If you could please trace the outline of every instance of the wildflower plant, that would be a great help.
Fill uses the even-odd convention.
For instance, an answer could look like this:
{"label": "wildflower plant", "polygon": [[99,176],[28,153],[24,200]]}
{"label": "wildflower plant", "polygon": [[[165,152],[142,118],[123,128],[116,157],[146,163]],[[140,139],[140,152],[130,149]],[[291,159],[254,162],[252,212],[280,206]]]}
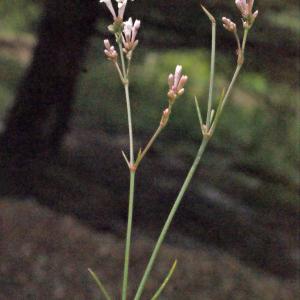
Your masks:
{"label": "wildflower plant", "polygon": [[[124,15],[128,0],[114,0],[118,3],[113,4],[111,0],[100,0],[100,3],[104,3],[112,15],[113,23],[108,26],[108,30],[113,34],[116,46],[112,45],[108,39],[104,39],[104,53],[107,58],[115,67],[124,89],[127,111],[129,138],[129,159],[123,150],[122,154],[129,170],[130,178],[129,192],[128,215],[124,260],[122,292],[122,300],[126,300],[127,296],[131,241],[132,226],[134,202],[135,182],[136,173],[141,162],[161,132],[167,125],[172,112],[172,108],[176,101],[185,92],[184,88],[188,80],[187,76],[182,74],[183,69],[181,65],[176,66],[174,74],[170,74],[167,79],[168,91],[166,95],[167,101],[167,107],[163,110],[160,121],[156,130],[144,148],[135,155],[130,97],[130,68],[134,52],[138,46],[139,42],[137,38],[141,25],[141,20],[134,20],[130,17],[127,21],[124,21]],[[195,104],[200,126],[200,133],[202,137],[197,154],[176,198],[155,245],[133,300],[140,300],[145,286],[163,242],[177,210],[181,203],[184,195],[195,173],[205,150],[214,133],[221,116],[244,62],[244,57],[248,34],[253,25],[258,14],[258,10],[253,13],[254,0],[235,0],[236,5],[241,14],[243,29],[243,36],[241,42],[237,29],[237,24],[225,17],[222,18],[223,27],[228,31],[232,33],[237,43],[237,59],[236,68],[230,83],[227,88],[223,90],[218,102],[213,101],[213,95],[215,71],[216,39],[216,21],[212,14],[202,5],[202,8],[212,24],[212,36],[210,81],[206,113],[206,118],[204,118],[195,95]],[[151,299],[153,300],[158,298],[172,275],[177,265],[176,259],[162,284]],[[90,268],[89,271],[94,279],[106,300],[112,299],[100,280]]]}

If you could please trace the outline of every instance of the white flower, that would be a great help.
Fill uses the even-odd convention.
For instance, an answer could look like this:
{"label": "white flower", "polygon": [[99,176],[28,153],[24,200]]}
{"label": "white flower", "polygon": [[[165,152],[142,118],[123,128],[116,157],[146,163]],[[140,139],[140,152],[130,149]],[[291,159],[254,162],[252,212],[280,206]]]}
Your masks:
{"label": "white flower", "polygon": [[113,6],[111,2],[111,0],[100,0],[100,3],[105,3],[105,4],[111,13],[114,19],[116,19],[116,14]]}
{"label": "white flower", "polygon": [[[123,19],[125,10],[128,0],[116,0],[118,7],[118,16],[116,16],[115,10],[111,1],[112,0],[100,0],[100,3],[105,3],[112,15],[114,20],[117,18],[121,19],[121,20]],[[133,1],[135,0],[130,0]]]}

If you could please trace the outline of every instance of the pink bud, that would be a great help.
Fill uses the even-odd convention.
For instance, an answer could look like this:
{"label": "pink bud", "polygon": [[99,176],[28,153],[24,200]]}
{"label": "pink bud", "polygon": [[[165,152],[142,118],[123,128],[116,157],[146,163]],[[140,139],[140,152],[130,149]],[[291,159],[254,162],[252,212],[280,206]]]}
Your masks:
{"label": "pink bud", "polygon": [[170,74],[168,78],[168,84],[170,89],[172,89],[174,82],[174,75],[172,74]]}

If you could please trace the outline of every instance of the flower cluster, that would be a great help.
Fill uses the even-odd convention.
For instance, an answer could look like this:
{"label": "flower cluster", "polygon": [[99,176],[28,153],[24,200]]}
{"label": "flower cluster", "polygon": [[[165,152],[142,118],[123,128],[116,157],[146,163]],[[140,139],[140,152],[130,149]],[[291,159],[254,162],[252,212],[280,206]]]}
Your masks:
{"label": "flower cluster", "polygon": [[188,79],[189,78],[185,75],[182,75],[182,67],[181,65],[177,65],[174,74],[170,74],[168,78],[169,89],[168,96],[170,103],[173,103],[175,100],[177,96],[181,96],[184,92],[184,86],[186,83]]}
{"label": "flower cluster", "polygon": [[[111,0],[100,0],[100,3],[105,3],[105,4],[111,13],[113,17],[114,23],[108,27],[110,31],[114,33],[116,38],[117,43],[122,43],[122,48],[126,56],[130,61],[132,53],[138,44],[138,40],[136,38],[139,29],[141,25],[141,21],[139,20],[132,21],[132,18],[130,18],[126,21],[123,21],[125,9],[127,4],[128,0],[116,0],[118,7],[118,14],[117,16],[113,5]],[[107,58],[112,61],[116,63],[117,61],[118,55],[114,47],[115,46],[111,46],[109,40],[104,40],[105,49],[104,52]]]}
{"label": "flower cluster", "polygon": [[135,20],[134,24],[131,17],[130,19],[129,17],[128,21],[124,22],[124,26],[122,36],[123,50],[127,55],[129,59],[131,56],[132,51],[135,49],[138,44],[138,40],[136,40],[136,37],[141,24],[141,21],[139,20]]}

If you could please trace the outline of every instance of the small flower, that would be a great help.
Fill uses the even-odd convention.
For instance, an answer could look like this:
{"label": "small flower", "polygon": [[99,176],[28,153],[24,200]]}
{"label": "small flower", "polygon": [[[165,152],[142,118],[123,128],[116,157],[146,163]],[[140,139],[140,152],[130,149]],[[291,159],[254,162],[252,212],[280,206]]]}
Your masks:
{"label": "small flower", "polygon": [[118,54],[114,47],[115,46],[111,46],[109,40],[107,39],[104,40],[104,45],[106,49],[104,50],[105,56],[106,54],[107,59],[112,61],[115,62],[117,61]]}
{"label": "small flower", "polygon": [[[114,20],[119,19],[119,20],[123,20],[125,10],[128,0],[116,0],[116,1],[118,4],[118,16],[116,16],[115,10],[111,1],[112,0],[100,0],[100,3],[105,3],[107,7],[111,13],[113,17]],[[130,0],[133,1],[135,0]]]}
{"label": "small flower", "polygon": [[184,92],[184,86],[186,83],[188,79],[189,78],[185,75],[182,75],[182,66],[177,64],[174,75],[172,74],[169,75],[168,80],[169,88],[168,97],[171,102],[174,102],[177,96],[181,96]]}
{"label": "small flower", "polygon": [[123,49],[126,54],[130,56],[132,52],[136,47],[138,44],[138,40],[136,40],[136,37],[141,24],[140,20],[135,20],[134,24],[131,17],[130,19],[129,17],[128,21],[124,22],[124,27],[122,36],[122,40],[124,48]]}
{"label": "small flower", "polygon": [[123,19],[125,10],[127,4],[127,0],[116,0],[118,3],[118,18]]}
{"label": "small flower", "polygon": [[100,3],[105,3],[105,4],[111,13],[113,17],[114,20],[117,18],[116,15],[114,8],[111,2],[111,0],[100,0]]}
{"label": "small flower", "polygon": [[236,24],[229,19],[230,18],[223,17],[223,19],[222,17],[223,27],[227,30],[231,32],[236,32]]}
{"label": "small flower", "polygon": [[243,18],[246,20],[246,25],[244,21],[244,26],[247,25],[245,26],[251,27],[255,20],[258,14],[258,10],[257,10],[253,13],[252,13],[254,2],[254,0],[235,0],[236,5],[238,9],[239,9],[241,13]]}

